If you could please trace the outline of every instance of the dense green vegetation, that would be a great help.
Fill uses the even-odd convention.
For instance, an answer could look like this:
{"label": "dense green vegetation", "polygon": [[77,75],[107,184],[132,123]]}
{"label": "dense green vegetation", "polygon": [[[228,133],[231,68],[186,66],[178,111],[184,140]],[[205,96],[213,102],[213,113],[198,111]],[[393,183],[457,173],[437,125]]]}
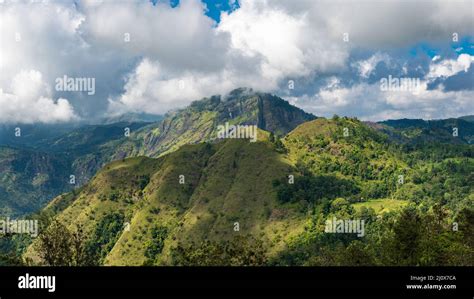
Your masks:
{"label": "dense green vegetation", "polygon": [[164,246],[164,242],[166,239],[168,235],[168,230],[166,227],[162,226],[156,226],[152,228],[151,233],[151,238],[147,241],[145,255],[148,259],[146,263],[149,264],[153,265],[156,259],[157,255],[161,254],[163,250]]}
{"label": "dense green vegetation", "polygon": [[351,181],[344,179],[338,179],[337,177],[330,175],[326,175],[314,176],[306,173],[305,175],[294,178],[294,183],[288,183],[288,179],[284,177],[281,181],[275,180],[272,185],[277,188],[277,196],[280,202],[284,203],[287,202],[295,202],[304,201],[310,203],[319,203],[324,199],[334,199],[337,197],[354,195],[359,193],[359,188]]}
{"label": "dense green vegetation", "polygon": [[92,236],[89,240],[87,244],[87,249],[94,258],[95,261],[99,264],[103,263],[103,261],[106,256],[114,246],[121,233],[124,228],[124,216],[118,213],[113,213],[105,216],[101,220],[96,227]]}
{"label": "dense green vegetation", "polygon": [[172,250],[172,264],[178,266],[211,266],[215,265],[226,266],[263,266],[267,264],[267,260],[262,242],[250,236],[238,236],[233,239],[220,242],[205,240],[198,244],[183,245],[179,244]]}
{"label": "dense green vegetation", "polygon": [[[86,242],[87,238],[81,225],[78,225],[75,229],[71,231],[62,223],[54,219],[49,226],[40,235],[34,245],[35,252],[36,252],[41,260],[41,264],[51,266],[78,266],[93,265],[97,264]],[[30,259],[26,259],[26,264],[36,264]]]}
{"label": "dense green vegetation", "polygon": [[[321,229],[321,219],[325,218],[324,214],[315,215],[306,228],[305,232],[288,242],[287,249],[273,259],[272,264],[279,265],[306,265],[317,266],[340,265],[362,266],[375,265],[409,266],[458,265],[473,265],[474,260],[473,239],[472,231],[474,211],[470,209],[464,209],[454,218],[455,222],[447,215],[447,211],[439,206],[434,207],[427,212],[419,210],[414,204],[400,211],[383,214],[382,218],[378,218],[369,210],[362,210],[356,213],[346,206],[335,208],[330,211],[336,214],[347,213],[351,216],[358,217],[366,220],[367,235],[364,239],[351,236],[336,237],[331,234],[325,234]],[[460,226],[454,229],[456,223]]]}

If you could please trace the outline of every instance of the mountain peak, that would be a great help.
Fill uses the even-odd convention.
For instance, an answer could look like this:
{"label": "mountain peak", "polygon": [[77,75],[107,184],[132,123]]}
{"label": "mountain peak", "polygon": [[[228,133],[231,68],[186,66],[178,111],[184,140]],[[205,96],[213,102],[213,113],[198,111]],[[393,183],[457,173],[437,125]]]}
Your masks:
{"label": "mountain peak", "polygon": [[316,118],[314,115],[307,113],[273,94],[255,92],[249,88],[238,88],[224,96],[216,95],[193,102],[190,106],[166,115],[162,122],[141,128],[134,136],[135,141],[131,142],[126,141],[119,147],[116,158],[137,154],[155,157],[174,150],[185,144],[193,144],[216,139],[218,126],[228,124],[254,125],[261,129],[281,136],[285,135],[302,123]]}
{"label": "mountain peak", "polygon": [[242,87],[241,87],[233,90],[223,97],[223,100],[227,101],[231,101],[236,99],[249,96],[256,95],[256,91],[255,93],[252,88]]}

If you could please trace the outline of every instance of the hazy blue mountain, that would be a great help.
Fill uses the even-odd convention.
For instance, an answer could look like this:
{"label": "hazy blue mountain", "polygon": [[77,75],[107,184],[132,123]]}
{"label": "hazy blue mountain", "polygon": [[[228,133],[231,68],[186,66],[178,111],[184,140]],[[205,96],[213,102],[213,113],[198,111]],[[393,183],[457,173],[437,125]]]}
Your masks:
{"label": "hazy blue mountain", "polygon": [[[56,138],[72,130],[79,128],[82,125],[78,123],[68,123],[66,124],[0,124],[0,145],[7,146],[30,147],[35,147],[38,143],[48,139]],[[14,135],[18,132],[20,136]]]}
{"label": "hazy blue mountain", "polygon": [[467,115],[469,116],[463,116],[458,118],[461,119],[462,119],[466,121],[473,122],[474,122],[474,115]]}
{"label": "hazy blue mountain", "polygon": [[153,123],[158,122],[162,120],[164,116],[162,115],[158,115],[143,113],[138,113],[128,112],[130,113],[125,113],[120,115],[114,116],[109,116],[104,118],[100,120],[98,124],[112,124],[117,123],[130,122],[134,123],[141,122]]}
{"label": "hazy blue mountain", "polygon": [[6,215],[13,216],[36,211],[39,209],[53,197],[63,192],[69,191],[75,186],[69,184],[70,174],[72,173],[70,160],[67,154],[48,153],[36,150],[22,149],[0,146],[0,215]]}

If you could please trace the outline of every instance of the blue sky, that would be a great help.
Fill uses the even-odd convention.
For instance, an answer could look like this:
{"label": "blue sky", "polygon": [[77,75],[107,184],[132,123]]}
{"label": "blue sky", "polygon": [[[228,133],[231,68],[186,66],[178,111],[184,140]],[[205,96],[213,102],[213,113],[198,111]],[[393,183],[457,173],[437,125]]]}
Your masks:
{"label": "blue sky", "polygon": [[[368,120],[379,120],[393,118],[443,118],[474,114],[473,21],[472,1],[417,0],[411,1],[321,1],[250,0],[232,1],[168,0],[146,1],[53,1],[48,4],[6,1],[0,11],[2,20],[1,35],[11,42],[1,44],[0,72],[0,123],[16,122],[35,123],[85,121],[128,112],[142,112],[160,114],[184,107],[194,100],[216,94],[225,94],[238,87],[249,87],[259,91],[273,93],[318,116],[346,115]],[[55,88],[55,80],[64,76],[94,79],[96,92],[92,95],[85,90],[62,91]],[[382,88],[381,82],[388,78],[417,80],[416,88]]]}
{"label": "blue sky", "polygon": [[[207,10],[205,13],[206,15],[216,21],[217,23],[220,22],[220,16],[221,12],[231,12],[238,9],[239,5],[237,0],[231,3],[231,1],[227,0],[203,0],[202,2],[206,4]],[[169,3],[170,7],[175,7],[179,4],[179,0],[153,0],[150,2],[155,3],[160,2]]]}

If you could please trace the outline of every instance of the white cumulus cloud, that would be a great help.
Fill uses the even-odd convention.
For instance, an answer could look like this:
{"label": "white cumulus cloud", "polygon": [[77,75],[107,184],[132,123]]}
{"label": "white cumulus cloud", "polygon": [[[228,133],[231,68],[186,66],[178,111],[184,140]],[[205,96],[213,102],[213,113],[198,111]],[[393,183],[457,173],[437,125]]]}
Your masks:
{"label": "white cumulus cloud", "polygon": [[439,61],[440,58],[433,59],[434,62],[438,60],[439,62],[431,64],[429,72],[426,77],[432,79],[440,77],[450,77],[462,71],[467,72],[474,61],[474,56],[470,56],[469,54],[461,54],[455,59],[450,59],[444,60]]}
{"label": "white cumulus cloud", "polygon": [[72,107],[66,99],[60,98],[56,101],[51,98],[51,93],[48,86],[44,83],[41,73],[35,70],[22,71],[15,76],[11,81],[10,90],[7,91],[0,88],[0,122],[34,123],[36,122],[49,123],[69,121],[77,119]]}
{"label": "white cumulus cloud", "polygon": [[418,118],[431,119],[457,117],[474,113],[474,92],[469,90],[455,91],[445,91],[440,88],[436,89],[427,89],[427,81],[421,80],[418,88],[411,90],[382,90],[380,83],[371,84],[365,83],[356,84],[350,87],[334,86],[330,81],[327,87],[323,88],[313,95],[307,95],[297,99],[292,99],[298,106],[317,115],[330,117],[334,114],[353,116],[357,116],[364,120],[369,120],[374,121],[388,119],[405,118]]}

